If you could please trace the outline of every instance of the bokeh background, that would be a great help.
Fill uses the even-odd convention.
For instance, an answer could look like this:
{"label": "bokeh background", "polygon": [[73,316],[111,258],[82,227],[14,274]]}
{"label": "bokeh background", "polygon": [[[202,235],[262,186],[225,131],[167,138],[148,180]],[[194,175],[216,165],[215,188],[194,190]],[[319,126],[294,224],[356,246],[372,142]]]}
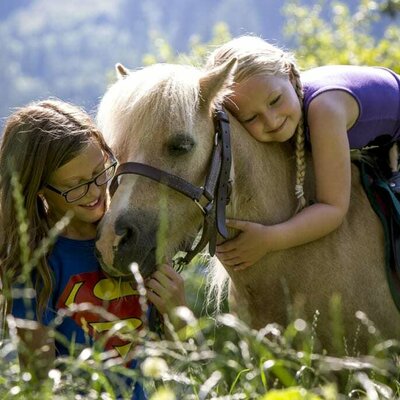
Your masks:
{"label": "bokeh background", "polygon": [[[290,48],[296,48],[296,29],[306,29],[310,23],[305,19],[290,32],[288,7],[321,7],[321,14],[329,24],[333,1],[232,0],[26,0],[0,0],[0,129],[4,124],[4,118],[11,113],[13,108],[23,105],[31,101],[52,96],[78,104],[90,112],[94,112],[99,99],[114,76],[114,63],[121,62],[130,68],[136,68],[153,61],[170,61],[180,54],[190,53],[194,45],[215,43],[229,36],[251,33]],[[380,17],[374,20],[373,35],[378,37],[389,23],[398,24],[399,20],[396,10],[399,1],[364,1],[348,0],[343,2],[354,12],[361,2],[367,4],[371,13]],[[377,6],[380,12],[374,14]]]}

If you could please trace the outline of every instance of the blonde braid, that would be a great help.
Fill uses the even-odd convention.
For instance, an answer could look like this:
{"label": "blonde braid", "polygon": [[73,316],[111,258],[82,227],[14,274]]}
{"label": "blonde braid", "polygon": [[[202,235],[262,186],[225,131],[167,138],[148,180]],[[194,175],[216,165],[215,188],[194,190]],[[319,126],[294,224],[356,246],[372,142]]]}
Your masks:
{"label": "blonde braid", "polygon": [[[296,176],[295,195],[298,200],[297,207],[295,213],[296,214],[302,210],[306,205],[306,200],[304,194],[304,185],[306,168],[305,153],[304,123],[304,122],[303,112],[301,116],[295,135],[295,140],[296,172]],[[299,99],[301,110],[303,107],[303,90],[302,85],[300,79],[300,74],[297,68],[294,63],[290,63],[290,69],[292,76],[294,80],[295,88],[296,93]]]}

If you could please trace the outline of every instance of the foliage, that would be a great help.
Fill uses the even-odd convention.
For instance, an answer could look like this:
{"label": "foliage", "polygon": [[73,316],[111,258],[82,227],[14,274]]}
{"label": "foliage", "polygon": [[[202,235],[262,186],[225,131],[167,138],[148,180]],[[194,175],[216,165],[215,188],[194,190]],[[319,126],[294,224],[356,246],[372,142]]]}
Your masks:
{"label": "foliage", "polygon": [[[327,400],[356,397],[362,399],[400,399],[400,342],[395,340],[382,340],[372,323],[363,314],[359,314],[360,323],[366,325],[370,334],[370,350],[368,355],[335,357],[316,352],[315,321],[310,325],[302,319],[295,320],[285,328],[272,323],[257,332],[231,314],[220,314],[215,319],[205,315],[198,317],[188,308],[181,307],[176,310],[177,318],[183,322],[181,329],[175,330],[169,320],[165,320],[170,339],[162,340],[145,325],[141,331],[130,330],[128,324],[121,320],[111,332],[136,345],[127,359],[118,358],[112,351],[102,352],[102,344],[110,333],[105,333],[91,346],[69,343],[71,355],[58,358],[48,377],[40,381],[30,371],[21,371],[16,355],[19,342],[17,328],[32,329],[32,322],[17,320],[8,315],[9,337],[0,343],[0,398],[29,399],[115,399],[120,396],[125,399],[131,398],[132,388],[126,381],[138,382],[146,388],[151,400],[172,399],[192,400],[198,399]],[[100,308],[86,304],[71,305],[69,310],[59,310],[51,329],[55,328],[65,318],[80,310],[98,313],[104,321],[112,320],[112,316]],[[17,178],[13,190],[21,227],[21,247],[26,246],[25,219]],[[185,274],[190,283],[186,288],[189,293],[201,292],[202,281],[190,279],[190,270],[186,270]],[[26,252],[21,280],[29,281],[32,260]],[[206,272],[201,264],[202,258],[197,258],[197,265],[191,265],[198,271],[197,278]],[[202,310],[197,310],[197,298],[188,295],[190,307],[203,314]],[[130,369],[125,367],[131,359],[139,360],[140,368]],[[145,293],[142,279],[137,279],[140,294]],[[334,301],[334,315],[338,314],[339,301]],[[335,327],[332,333],[341,332],[340,327]],[[143,297],[141,303],[145,305],[146,301]]]}
{"label": "foliage", "polygon": [[[179,308],[176,313],[188,325],[178,332],[174,331],[172,341],[160,341],[152,333],[145,330],[131,337],[138,344],[135,349],[134,357],[141,361],[141,368],[134,370],[125,369],[120,361],[94,348],[81,348],[76,357],[60,357],[46,380],[39,385],[26,371],[20,378],[18,365],[13,357],[16,336],[11,335],[12,341],[0,347],[3,362],[0,366],[0,397],[4,399],[11,397],[17,399],[65,399],[78,398],[95,399],[99,398],[114,399],[118,387],[128,399],[129,388],[124,388],[121,380],[124,375],[143,383],[152,399],[164,398],[179,399],[259,399],[269,400],[282,399],[288,400],[307,399],[311,400],[349,398],[354,397],[364,399],[394,399],[400,396],[399,360],[394,357],[395,352],[400,352],[400,343],[395,341],[378,342],[372,333],[371,340],[375,343],[368,356],[337,358],[311,352],[309,344],[310,328],[302,321],[298,321],[285,330],[274,324],[268,325],[260,331],[253,330],[230,314],[219,315],[215,324],[211,319],[204,317],[198,319],[186,308]],[[122,330],[116,332],[128,337]],[[295,348],[295,341],[301,343]]]}
{"label": "foliage", "polygon": [[[185,53],[205,42],[213,42],[213,27],[224,21],[233,36],[248,33],[252,33],[283,44],[288,44],[282,33],[282,26],[287,25],[286,16],[281,13],[283,2],[279,0],[184,0],[134,0],[95,0],[55,2],[51,0],[0,1],[0,70],[0,86],[2,90],[0,101],[0,120],[10,114],[12,107],[21,106],[31,101],[52,96],[78,104],[90,111],[94,110],[108,83],[108,73],[118,61],[132,69],[141,66],[144,54],[157,54],[165,42],[170,44],[170,53],[175,60],[177,53]],[[364,1],[368,10],[378,17],[374,24],[373,37],[379,41],[380,31],[389,22],[398,23],[399,0],[381,0],[377,1]],[[395,45],[386,51],[384,45],[380,51],[385,62],[391,58],[396,65]],[[301,0],[305,10],[312,9],[315,2],[311,0]],[[297,22],[293,29],[305,30],[307,25],[295,18]],[[395,43],[398,37],[395,33],[388,33],[387,41]],[[345,4],[352,10],[355,2],[347,0]],[[325,9],[330,9],[331,0],[327,0]],[[373,49],[372,40],[367,46]],[[317,38],[321,32],[315,31]],[[307,23],[311,20],[305,15]],[[382,64],[378,58],[375,63]],[[325,60],[319,57],[318,62]]]}
{"label": "foliage", "polygon": [[[77,348],[77,357],[60,357],[46,380],[40,384],[27,372],[21,373],[16,357],[18,338],[11,318],[9,340],[0,341],[0,399],[114,399],[118,387],[127,399],[131,390],[121,385],[121,377],[126,376],[139,381],[147,388],[152,400],[171,399],[251,399],[276,400],[361,398],[366,399],[400,399],[400,343],[395,340],[383,341],[370,321],[361,315],[359,320],[369,326],[371,334],[371,346],[367,355],[331,357],[317,351],[314,345],[314,328],[301,320],[295,320],[286,328],[272,324],[259,331],[253,330],[230,314],[222,314],[212,319],[204,305],[204,283],[206,270],[200,263],[184,272],[189,303],[195,314],[187,309],[178,309],[179,316],[187,325],[179,332],[172,331],[172,340],[162,342],[145,329],[132,339],[139,343],[132,356],[141,361],[141,369],[127,370],[122,362],[96,348]],[[6,24],[0,28],[3,37],[14,37],[6,46],[0,60],[6,79],[3,89],[6,95],[14,93],[17,82],[16,103],[35,97],[43,81],[29,71],[22,61],[23,56],[39,69],[45,69],[47,90],[66,99],[65,88],[76,92],[81,84],[86,94],[99,95],[103,87],[99,80],[106,80],[92,59],[81,63],[81,53],[91,53],[93,46],[105,48],[128,67],[156,62],[187,62],[200,65],[211,47],[230,38],[232,30],[225,24],[216,25],[208,42],[204,43],[199,35],[189,40],[190,53],[175,54],[175,46],[158,26],[158,21],[166,21],[177,8],[178,0],[158,10],[153,16],[143,3],[119,0],[115,3],[101,2],[103,10],[92,14],[89,6],[78,8],[91,22],[76,15],[75,21],[82,21],[79,36],[71,34],[72,20],[60,23],[60,10],[55,6],[50,12],[52,18],[33,18],[28,25]],[[382,12],[395,17],[400,1],[379,1],[361,0],[355,12],[344,2],[309,2],[305,5],[297,1],[288,2],[285,8],[287,35],[303,68],[332,63],[343,63],[387,66],[400,72],[399,28],[392,19],[379,37],[373,30],[382,19]],[[151,23],[151,32],[138,51],[122,54],[117,44],[128,43],[130,35],[139,33],[143,26],[129,26],[129,17],[125,16],[123,33],[116,30],[112,20],[121,21],[115,10],[116,3],[128,5]],[[73,66],[62,66],[72,69],[76,79],[72,84],[59,63],[67,54]],[[26,53],[21,42],[27,38],[25,30],[30,34],[30,50]],[[333,340],[337,340],[341,330],[338,322],[332,333]],[[97,61],[110,67],[106,54]],[[7,66],[8,56],[18,55],[11,64]],[[45,41],[40,28],[47,24]],[[95,27],[100,24],[103,29],[100,37]],[[58,36],[60,32],[66,35],[60,43]],[[119,334],[127,336],[122,325]],[[54,91],[54,87],[64,87],[60,92]],[[43,62],[51,54],[51,63]],[[27,259],[23,262],[30,267],[31,262]],[[73,52],[78,45],[79,55]],[[80,43],[84,36],[86,44]],[[25,228],[21,225],[22,237]]]}
{"label": "foliage", "polygon": [[284,10],[287,20],[285,32],[292,41],[299,62],[304,69],[328,64],[378,65],[390,68],[400,74],[400,47],[395,44],[400,42],[400,27],[394,21],[385,27],[382,36],[378,38],[373,34],[373,25],[382,18],[380,2],[368,0],[362,0],[353,14],[346,3],[337,0],[327,9],[326,1],[319,1],[311,6],[303,6],[297,1],[288,3]]}
{"label": "foliage", "polygon": [[187,63],[196,66],[201,66],[211,49],[231,39],[231,35],[227,24],[220,22],[213,27],[211,40],[207,43],[202,43],[200,37],[196,35],[190,39],[190,53],[188,54],[183,53],[177,54],[174,51],[172,47],[161,35],[154,32],[152,34],[152,41],[153,45],[151,49],[154,53],[148,53],[143,56],[143,65],[150,65],[157,62],[166,63]]}
{"label": "foliage", "polygon": [[394,18],[400,11],[400,0],[388,0],[381,5],[381,10],[383,14],[387,14],[391,17]]}
{"label": "foliage", "polygon": [[[220,21],[225,21],[236,34],[245,31],[257,32],[268,36],[268,30],[275,36],[281,34],[279,28],[282,18],[274,18],[269,12],[279,16],[280,0],[223,0],[216,1],[176,0],[113,0],[70,0],[63,2],[47,0],[0,1],[0,60],[2,96],[0,100],[0,119],[10,114],[12,107],[21,106],[31,101],[52,96],[81,105],[90,111],[95,108],[107,85],[107,71],[111,71],[116,63],[120,62],[130,68],[140,67],[143,54],[153,52],[156,38],[163,37],[176,51],[185,52],[190,44],[199,40],[191,37],[197,36],[202,41],[211,40],[213,26]],[[238,13],[236,9],[247,9],[246,13]]]}

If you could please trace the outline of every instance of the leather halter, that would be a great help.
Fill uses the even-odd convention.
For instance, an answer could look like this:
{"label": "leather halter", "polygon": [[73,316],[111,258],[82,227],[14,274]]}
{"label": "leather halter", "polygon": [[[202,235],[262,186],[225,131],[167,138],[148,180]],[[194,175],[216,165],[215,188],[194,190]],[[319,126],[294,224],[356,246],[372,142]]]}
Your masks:
{"label": "leather halter", "polygon": [[[201,238],[194,249],[189,250],[185,256],[175,261],[179,269],[192,260],[194,256],[200,252],[209,243],[209,252],[212,257],[215,254],[217,233],[226,239],[228,235],[225,218],[225,209],[230,199],[231,184],[230,180],[231,160],[230,128],[228,116],[225,111],[221,109],[217,109],[214,114],[214,121],[215,135],[211,161],[208,174],[205,180],[204,186],[196,186],[182,178],[146,164],[132,162],[128,162],[120,164],[110,185],[110,192],[113,196],[118,186],[118,176],[126,174],[134,174],[146,177],[175,190],[180,193],[193,200],[201,210],[204,218]],[[203,206],[199,200],[206,199],[206,204]]]}

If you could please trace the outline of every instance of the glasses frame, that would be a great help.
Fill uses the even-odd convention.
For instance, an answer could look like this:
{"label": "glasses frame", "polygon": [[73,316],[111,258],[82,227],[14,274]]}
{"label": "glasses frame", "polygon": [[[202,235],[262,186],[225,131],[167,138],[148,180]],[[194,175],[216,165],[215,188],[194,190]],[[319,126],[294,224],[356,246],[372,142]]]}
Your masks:
{"label": "glasses frame", "polygon": [[[116,167],[118,163],[115,159],[112,159],[112,163],[107,167],[99,173],[92,179],[67,190],[63,191],[60,190],[49,184],[46,184],[45,187],[54,192],[64,197],[65,201],[68,203],[73,203],[83,198],[88,192],[90,188],[90,187],[93,183],[98,187],[102,186],[109,182],[113,177],[115,173]],[[87,188],[83,195],[72,201],[69,201],[67,198],[68,193],[78,188],[83,187],[81,186],[86,186]],[[104,172],[114,167],[114,173],[111,177],[101,184],[98,184],[96,181]]]}

